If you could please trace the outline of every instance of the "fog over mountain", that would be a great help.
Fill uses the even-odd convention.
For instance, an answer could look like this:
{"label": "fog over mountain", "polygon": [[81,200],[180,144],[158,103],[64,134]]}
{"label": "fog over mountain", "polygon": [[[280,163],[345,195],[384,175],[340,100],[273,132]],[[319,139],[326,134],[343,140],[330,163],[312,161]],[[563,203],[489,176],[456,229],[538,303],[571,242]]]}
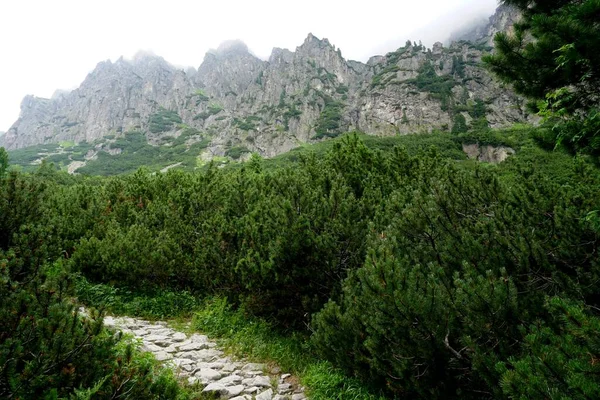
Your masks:
{"label": "fog over mountain", "polygon": [[356,7],[342,1],[325,2],[313,0],[289,4],[270,0],[201,3],[178,0],[167,3],[152,3],[136,0],[121,2],[114,0],[93,3],[70,0],[45,1],[35,0],[28,2],[1,2],[0,14],[6,17],[0,27],[0,37],[11,39],[0,41],[0,54],[4,61],[0,67],[0,129],[5,130],[18,118],[20,101],[28,94],[50,98],[57,88],[75,89],[100,60],[116,60],[120,57],[130,58],[140,50],[149,51],[161,56],[170,63],[181,68],[198,67],[209,49],[216,48],[225,40],[240,39],[247,43],[252,53],[265,61],[274,47],[294,49],[310,31],[318,37],[326,37],[342,50],[345,58],[366,61],[370,56],[395,50],[407,40],[421,40],[429,47],[436,41],[444,41],[457,25],[473,20],[475,15],[491,15],[497,4],[496,0],[428,0],[419,2],[378,0]]}

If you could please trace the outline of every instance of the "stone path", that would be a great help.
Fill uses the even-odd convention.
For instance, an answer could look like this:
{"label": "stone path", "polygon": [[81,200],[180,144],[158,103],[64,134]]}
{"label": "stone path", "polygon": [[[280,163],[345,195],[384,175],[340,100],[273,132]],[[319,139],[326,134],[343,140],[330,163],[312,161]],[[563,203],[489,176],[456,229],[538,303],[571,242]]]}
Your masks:
{"label": "stone path", "polygon": [[186,379],[190,384],[201,383],[204,387],[203,391],[216,393],[225,399],[238,400],[302,400],[306,399],[303,389],[296,384],[294,378],[289,374],[267,374],[265,364],[249,363],[243,360],[236,360],[226,355],[218,346],[216,342],[209,340],[206,336],[198,334],[187,335],[170,328],[163,322],[152,323],[147,321],[125,317],[116,318],[108,316],[104,319],[105,326],[130,334],[142,340],[142,350],[152,352],[158,361],[162,361],[174,369],[181,379]]}

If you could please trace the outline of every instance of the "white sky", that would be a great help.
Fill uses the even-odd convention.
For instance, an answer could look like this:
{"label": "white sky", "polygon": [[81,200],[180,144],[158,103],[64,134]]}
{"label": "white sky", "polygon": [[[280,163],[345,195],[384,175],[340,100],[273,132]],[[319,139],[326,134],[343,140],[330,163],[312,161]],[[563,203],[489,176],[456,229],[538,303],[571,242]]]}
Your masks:
{"label": "white sky", "polygon": [[301,44],[309,32],[320,38],[326,37],[341,50],[345,58],[366,61],[370,56],[394,50],[408,40],[422,40],[428,47],[435,41],[444,41],[451,32],[477,17],[492,15],[498,0],[303,0],[291,2],[284,0],[93,0],[0,0],[0,131],[6,131],[18,117],[21,99],[28,94],[49,98],[56,89],[74,89],[99,62],[108,59],[115,61],[122,55],[130,59],[138,50],[150,50],[175,65],[199,67],[208,48],[216,48],[223,40],[242,39],[257,56],[267,59],[273,47],[294,49]]}

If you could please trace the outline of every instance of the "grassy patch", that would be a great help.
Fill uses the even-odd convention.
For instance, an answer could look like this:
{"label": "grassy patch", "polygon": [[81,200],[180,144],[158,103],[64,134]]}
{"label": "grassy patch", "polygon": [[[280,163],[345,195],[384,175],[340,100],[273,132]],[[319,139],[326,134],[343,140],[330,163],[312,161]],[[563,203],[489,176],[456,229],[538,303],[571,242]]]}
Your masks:
{"label": "grassy patch", "polygon": [[210,336],[222,338],[222,344],[236,354],[247,357],[255,361],[276,363],[285,371],[293,373],[300,377],[301,382],[307,387],[309,397],[314,400],[337,399],[384,399],[372,393],[358,381],[348,377],[328,363],[320,360],[313,354],[307,341],[307,337],[297,333],[288,336],[278,333],[274,326],[262,320],[246,315],[242,309],[234,310],[224,298],[213,298],[206,301],[200,309],[194,315],[192,327]]}
{"label": "grassy patch", "polygon": [[[248,316],[242,309],[234,310],[225,298],[211,298],[203,301],[186,291],[158,291],[151,293],[136,293],[104,284],[94,284],[80,277],[76,284],[76,293],[79,300],[85,305],[103,309],[113,315],[124,315],[152,320],[165,319],[175,319],[179,321],[192,316],[192,330],[197,330],[211,337],[220,339],[223,346],[238,356],[248,357],[253,361],[278,364],[284,371],[294,373],[308,389],[308,395],[314,400],[336,399],[384,399],[373,394],[357,380],[347,377],[328,362],[319,360],[312,352],[305,335],[297,333],[291,335],[277,334],[274,326],[263,320]],[[184,393],[192,393],[191,389],[186,389]]]}
{"label": "grassy patch", "polygon": [[183,127],[183,133],[178,137],[171,140],[172,146],[153,146],[147,143],[145,135],[141,132],[131,132],[111,143],[111,148],[122,148],[122,153],[118,155],[111,155],[104,151],[99,152],[96,160],[88,161],[87,165],[81,168],[77,172],[86,175],[101,175],[105,176],[131,173],[142,167],[146,167],[153,171],[157,171],[169,165],[180,162],[183,169],[192,170],[196,167],[196,159],[202,150],[208,146],[211,140],[205,139],[190,146],[186,145],[187,139],[200,134],[195,128]]}
{"label": "grassy patch", "polygon": [[136,293],[104,284],[94,284],[79,276],[76,285],[76,292],[79,300],[86,305],[104,309],[112,314],[136,317],[152,320],[190,317],[200,303],[198,298],[186,291],[159,291],[144,293]]}
{"label": "grassy patch", "polygon": [[74,141],[60,141],[59,143],[60,147],[64,148],[68,148],[76,146]]}

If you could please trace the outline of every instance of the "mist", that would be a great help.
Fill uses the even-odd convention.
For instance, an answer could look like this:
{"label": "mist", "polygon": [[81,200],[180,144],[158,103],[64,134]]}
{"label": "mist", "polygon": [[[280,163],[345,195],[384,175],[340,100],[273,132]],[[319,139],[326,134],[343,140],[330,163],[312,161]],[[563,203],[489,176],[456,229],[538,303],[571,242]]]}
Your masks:
{"label": "mist", "polygon": [[273,46],[293,50],[303,42],[309,32],[320,38],[326,38],[340,50],[345,58],[366,62],[371,56],[395,50],[408,40],[421,41],[429,47],[436,41],[445,42],[452,32],[475,20],[492,15],[497,5],[497,0],[373,0],[357,7],[340,0],[327,1],[309,0],[294,3],[271,0],[208,2],[177,0],[161,2],[106,0],[99,2],[72,0],[31,0],[27,2],[7,1],[0,2],[0,15],[4,16],[0,29],[0,56],[3,61],[0,65],[0,131],[6,131],[18,118],[20,101],[28,94],[49,98],[59,89],[71,89],[77,87],[98,62],[109,59],[115,62],[120,56],[131,60],[140,49],[159,55],[172,65],[198,68],[208,50],[218,48],[222,42],[233,39],[242,39],[251,52],[262,59],[268,59]]}

